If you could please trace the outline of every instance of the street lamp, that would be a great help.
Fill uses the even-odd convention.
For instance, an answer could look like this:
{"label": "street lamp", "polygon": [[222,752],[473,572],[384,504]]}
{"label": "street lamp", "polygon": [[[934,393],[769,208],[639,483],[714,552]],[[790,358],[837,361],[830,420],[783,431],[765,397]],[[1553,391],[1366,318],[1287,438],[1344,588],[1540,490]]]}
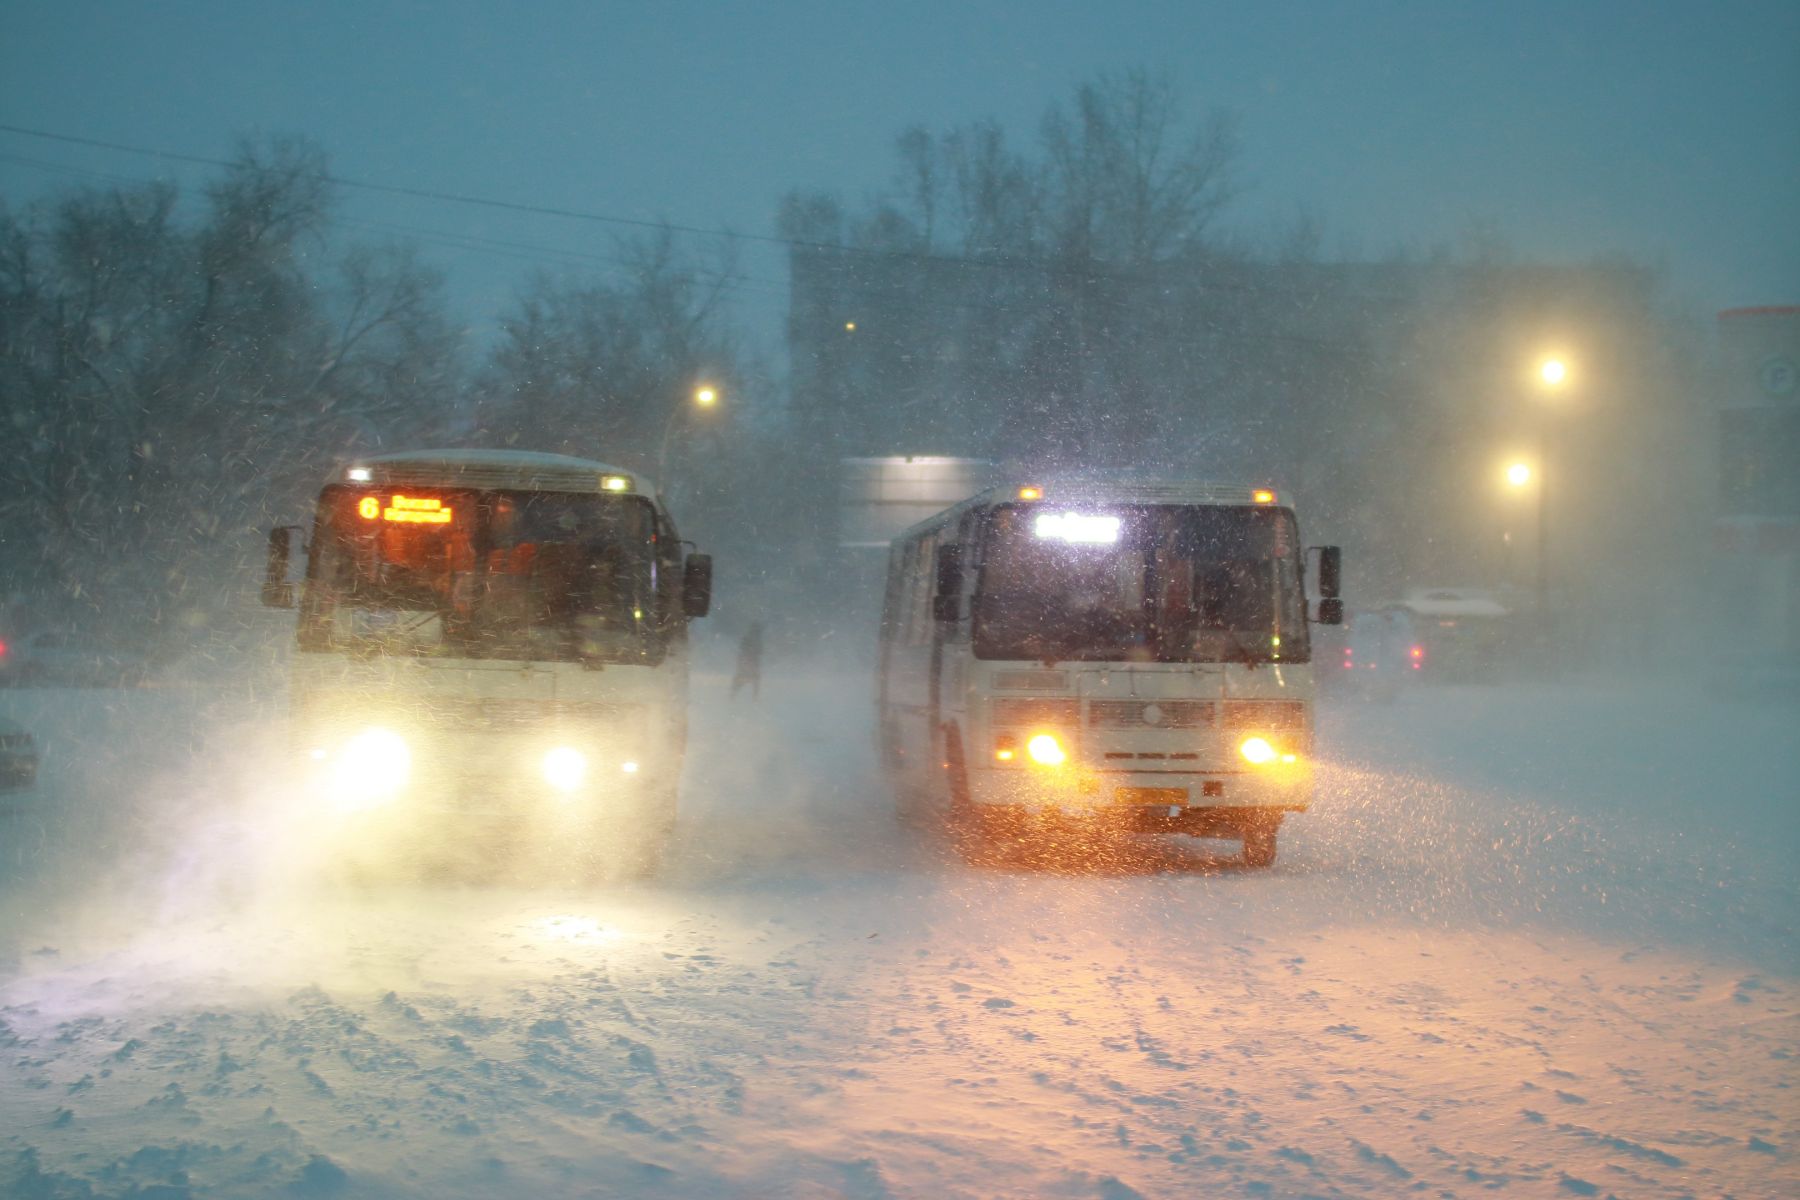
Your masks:
{"label": "street lamp", "polygon": [[1544,550],[1546,525],[1541,471],[1525,460],[1516,460],[1506,465],[1503,474],[1505,482],[1510,489],[1521,492],[1536,485],[1537,517],[1537,606],[1541,622],[1545,604],[1546,578]]}
{"label": "street lamp", "polygon": [[[1538,417],[1538,449],[1536,469],[1537,539],[1537,565],[1536,596],[1539,629],[1547,653],[1550,648],[1548,512],[1547,494],[1549,442],[1549,417],[1541,411]],[[1541,396],[1562,389],[1568,379],[1570,371],[1567,361],[1553,354],[1539,361],[1536,373]],[[1531,470],[1527,464],[1517,463],[1508,471],[1509,481],[1513,481],[1513,474],[1521,468],[1525,471],[1524,479],[1514,482],[1514,486],[1523,487],[1531,481]]]}
{"label": "street lamp", "polygon": [[695,386],[689,399],[691,403],[678,403],[672,407],[664,427],[657,464],[657,482],[660,487],[667,487],[667,465],[674,428],[686,413],[691,409],[707,410],[716,406],[720,398],[718,389],[712,385],[703,383]]}

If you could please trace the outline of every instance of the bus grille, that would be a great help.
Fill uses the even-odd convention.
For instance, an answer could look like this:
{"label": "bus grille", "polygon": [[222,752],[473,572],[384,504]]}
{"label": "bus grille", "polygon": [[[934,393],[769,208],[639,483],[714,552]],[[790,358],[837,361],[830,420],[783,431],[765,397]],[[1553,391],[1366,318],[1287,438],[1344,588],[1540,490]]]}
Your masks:
{"label": "bus grille", "polygon": [[1255,728],[1265,730],[1301,730],[1306,728],[1306,705],[1297,701],[1244,701],[1226,703],[1224,713],[1224,726],[1231,729]]}
{"label": "bus grille", "polygon": [[1070,685],[1068,672],[1048,670],[1014,670],[995,672],[994,686],[999,689],[1024,690],[1064,690]]}
{"label": "bus grille", "polygon": [[498,729],[539,727],[561,723],[593,723],[621,724],[639,719],[641,705],[588,701],[549,701],[545,700],[488,698],[460,703],[453,712],[443,713],[450,723],[465,727]]}
{"label": "bus grille", "polygon": [[1192,729],[1210,725],[1214,718],[1214,704],[1208,701],[1176,700],[1094,700],[1089,707],[1089,724],[1096,727],[1113,728],[1140,728]]}
{"label": "bus grille", "polygon": [[1000,698],[992,702],[991,719],[995,726],[1058,725],[1071,726],[1079,721],[1079,704],[1075,700],[1047,699]]}

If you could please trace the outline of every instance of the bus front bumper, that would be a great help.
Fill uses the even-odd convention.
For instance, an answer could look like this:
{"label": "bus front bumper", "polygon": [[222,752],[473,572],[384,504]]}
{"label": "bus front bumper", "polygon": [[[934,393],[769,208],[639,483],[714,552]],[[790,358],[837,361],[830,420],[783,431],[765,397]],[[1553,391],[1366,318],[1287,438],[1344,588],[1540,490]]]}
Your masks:
{"label": "bus front bumper", "polygon": [[1116,818],[1125,823],[1242,809],[1306,811],[1313,793],[1312,771],[1306,764],[1282,764],[1247,771],[1096,771],[1073,765],[1055,769],[979,769],[968,772],[969,799],[975,807],[1092,818]]}

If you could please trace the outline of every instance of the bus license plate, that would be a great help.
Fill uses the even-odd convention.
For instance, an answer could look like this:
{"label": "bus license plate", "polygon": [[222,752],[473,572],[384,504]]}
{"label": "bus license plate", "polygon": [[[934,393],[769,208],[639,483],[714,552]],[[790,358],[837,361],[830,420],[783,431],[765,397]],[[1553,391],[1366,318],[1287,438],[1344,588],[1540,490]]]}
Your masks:
{"label": "bus license plate", "polygon": [[1115,803],[1122,806],[1185,806],[1188,796],[1188,790],[1184,788],[1160,788],[1122,787],[1115,792]]}

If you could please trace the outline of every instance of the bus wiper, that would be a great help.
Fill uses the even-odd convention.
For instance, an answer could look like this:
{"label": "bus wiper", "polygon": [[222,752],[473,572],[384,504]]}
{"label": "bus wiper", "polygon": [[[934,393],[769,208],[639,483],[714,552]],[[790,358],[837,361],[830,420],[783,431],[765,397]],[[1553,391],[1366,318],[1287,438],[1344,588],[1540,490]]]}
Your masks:
{"label": "bus wiper", "polygon": [[443,614],[435,610],[424,610],[403,618],[398,616],[386,628],[364,631],[345,647],[352,656],[362,658],[375,658],[394,653],[398,647],[413,645],[412,635],[424,628],[433,620],[442,620]]}
{"label": "bus wiper", "polygon": [[1229,631],[1229,645],[1237,652],[1237,656],[1229,661],[1241,661],[1249,670],[1254,671],[1262,660],[1259,659],[1249,645],[1242,641],[1239,634],[1235,631]]}

